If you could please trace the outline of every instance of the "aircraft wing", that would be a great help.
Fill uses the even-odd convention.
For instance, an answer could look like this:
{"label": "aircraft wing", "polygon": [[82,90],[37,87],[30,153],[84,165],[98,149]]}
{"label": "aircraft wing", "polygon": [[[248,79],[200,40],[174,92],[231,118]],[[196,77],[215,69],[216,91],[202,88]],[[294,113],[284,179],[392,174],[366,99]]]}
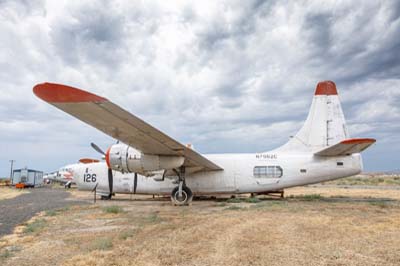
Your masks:
{"label": "aircraft wing", "polygon": [[367,138],[356,138],[354,139],[350,139],[344,140],[334,145],[328,147],[320,151],[315,153],[315,155],[322,156],[339,156],[348,155],[354,153],[359,153],[361,152],[377,141],[375,139]]}
{"label": "aircraft wing", "polygon": [[184,156],[185,159],[184,166],[206,171],[219,170],[223,169],[207,159],[200,154],[182,144],[130,113],[105,98],[96,95],[79,89],[63,85],[51,83],[43,83],[35,86],[33,90],[36,95],[43,100],[114,138],[147,154],[160,155],[173,155]]}

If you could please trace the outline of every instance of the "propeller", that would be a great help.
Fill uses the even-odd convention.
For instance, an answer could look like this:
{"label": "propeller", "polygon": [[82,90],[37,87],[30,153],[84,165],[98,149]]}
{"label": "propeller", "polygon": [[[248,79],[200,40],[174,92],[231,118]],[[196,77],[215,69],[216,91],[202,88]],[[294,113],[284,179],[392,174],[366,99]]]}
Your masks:
{"label": "propeller", "polygon": [[138,179],[137,174],[135,171],[134,178],[134,194],[136,194],[137,184],[137,177]]}
{"label": "propeller", "polygon": [[93,149],[100,153],[100,154],[105,155],[105,152],[99,147],[94,143],[93,142],[90,144]]}
{"label": "propeller", "polygon": [[109,190],[109,198],[111,199],[113,191],[113,176],[112,169],[110,168],[108,168],[108,174]]}
{"label": "propeller", "polygon": [[[113,173],[111,168],[108,168],[108,175],[109,193],[109,199],[111,199],[113,191]],[[98,152],[103,155],[106,156],[106,153],[98,146],[95,143],[91,142],[91,147]]]}
{"label": "propeller", "polygon": [[[111,198],[113,191],[113,170],[110,168],[108,168],[108,174],[109,192],[109,198]],[[90,143],[91,147],[98,152],[103,155],[106,156],[106,154],[99,146],[92,142]],[[135,171],[134,176],[134,194],[136,194],[138,177],[138,175]],[[117,145],[119,142],[118,140]]]}

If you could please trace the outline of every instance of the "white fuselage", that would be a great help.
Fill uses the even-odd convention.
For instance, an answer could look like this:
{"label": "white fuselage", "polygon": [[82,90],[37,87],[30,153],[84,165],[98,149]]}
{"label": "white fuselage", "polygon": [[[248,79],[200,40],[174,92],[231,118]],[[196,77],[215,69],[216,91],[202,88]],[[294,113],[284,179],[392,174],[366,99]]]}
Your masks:
{"label": "white fuselage", "polygon": [[[269,153],[249,154],[219,154],[203,155],[220,166],[225,170],[200,172],[186,175],[186,183],[195,195],[210,194],[257,193],[280,190],[285,188],[321,182],[349,176],[360,173],[362,169],[362,160],[360,154],[337,157],[319,157],[309,153],[299,154],[273,152]],[[93,190],[97,183],[97,192],[107,194],[109,191],[108,169],[105,162],[85,164],[77,164],[72,167],[75,180],[80,190]],[[173,188],[177,186],[176,178],[166,178],[162,181],[156,181],[162,178],[161,173],[152,177],[138,176],[136,194],[170,194]],[[113,170],[113,193],[134,193],[134,173],[124,174]],[[268,175],[263,172],[268,166],[275,171],[275,175]],[[255,167],[262,168],[261,172],[255,173]]]}

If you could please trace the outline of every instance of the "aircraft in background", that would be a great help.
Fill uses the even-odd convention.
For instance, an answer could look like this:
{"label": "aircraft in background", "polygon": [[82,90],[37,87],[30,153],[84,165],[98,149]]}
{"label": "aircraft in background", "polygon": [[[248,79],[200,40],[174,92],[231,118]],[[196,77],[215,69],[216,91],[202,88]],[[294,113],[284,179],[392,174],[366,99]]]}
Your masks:
{"label": "aircraft in background", "polygon": [[191,202],[193,195],[210,194],[260,193],[282,190],[286,188],[322,182],[354,175],[360,173],[363,167],[360,153],[377,140],[369,138],[350,138],[347,129],[335,83],[331,81],[324,81],[317,84],[308,117],[300,131],[285,144],[277,149],[267,152],[240,154],[214,154],[202,155],[168,136],[115,104],[104,98],[82,90],[64,85],[49,83],[38,84],[33,89],[34,93],[43,100],[96,128],[121,142],[110,146],[106,152],[95,146],[105,157],[107,167],[102,163],[81,165],[73,169],[79,189],[88,190],[95,188],[110,197],[114,193],[120,191],[120,186],[114,183],[115,176],[122,180],[121,192],[148,194],[170,194],[172,202],[176,205],[184,205]]}
{"label": "aircraft in background", "polygon": [[76,184],[73,172],[73,169],[80,164],[84,164],[93,163],[99,162],[99,160],[95,159],[84,158],[79,160],[79,163],[74,164],[70,164],[62,167],[57,171],[43,175],[43,179],[46,180],[53,182],[57,182],[63,184],[65,188],[71,188],[72,184]]}

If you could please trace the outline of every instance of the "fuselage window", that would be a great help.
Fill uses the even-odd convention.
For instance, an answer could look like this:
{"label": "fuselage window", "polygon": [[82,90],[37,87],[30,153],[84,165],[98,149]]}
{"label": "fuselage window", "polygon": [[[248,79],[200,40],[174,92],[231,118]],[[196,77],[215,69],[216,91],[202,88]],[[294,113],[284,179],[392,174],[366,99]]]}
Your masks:
{"label": "fuselage window", "polygon": [[344,165],[343,162],[337,162],[337,166],[343,166]]}
{"label": "fuselage window", "polygon": [[255,166],[253,172],[254,177],[259,178],[278,178],[282,177],[283,173],[283,171],[281,167],[279,166]]}

